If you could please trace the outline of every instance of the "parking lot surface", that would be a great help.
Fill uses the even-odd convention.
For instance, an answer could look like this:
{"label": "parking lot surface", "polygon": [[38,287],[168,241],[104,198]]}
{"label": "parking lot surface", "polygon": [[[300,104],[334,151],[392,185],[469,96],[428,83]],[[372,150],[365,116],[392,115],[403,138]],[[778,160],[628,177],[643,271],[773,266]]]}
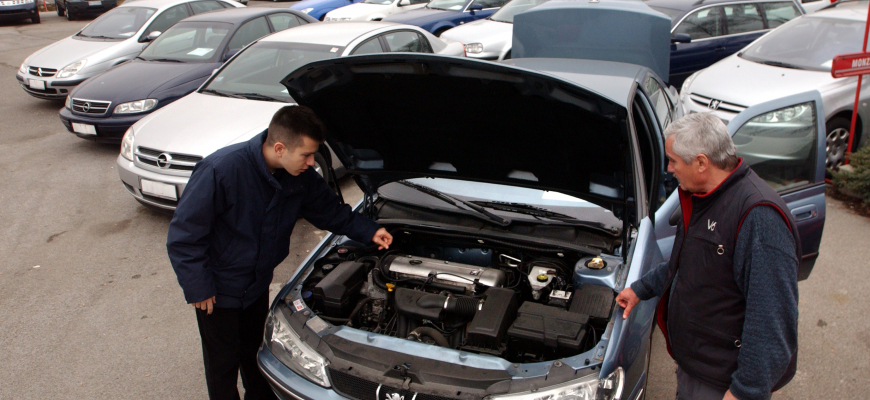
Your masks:
{"label": "parking lot surface", "polygon": [[[34,99],[20,89],[14,75],[21,62],[31,53],[82,28],[88,21],[69,22],[51,12],[42,14],[42,24],[0,22],[0,252],[0,399],[193,399],[206,398],[199,339],[192,307],[186,305],[166,254],[165,241],[170,217],[138,205],[121,186],[115,166],[118,145],[101,145],[79,139],[64,129],[56,113],[63,104]],[[828,198],[826,227],[819,258],[810,279],[800,283],[800,345],[798,371],[794,381],[772,397],[779,399],[866,398],[870,384],[864,372],[870,368],[870,233],[870,220],[853,214],[841,202]],[[655,335],[647,399],[673,398],[675,390],[674,367],[658,330]],[[273,294],[325,233],[300,220],[290,241],[290,256],[275,270]],[[351,180],[342,181],[346,200],[357,201],[361,196]],[[289,3],[251,2],[250,6],[287,7]]]}

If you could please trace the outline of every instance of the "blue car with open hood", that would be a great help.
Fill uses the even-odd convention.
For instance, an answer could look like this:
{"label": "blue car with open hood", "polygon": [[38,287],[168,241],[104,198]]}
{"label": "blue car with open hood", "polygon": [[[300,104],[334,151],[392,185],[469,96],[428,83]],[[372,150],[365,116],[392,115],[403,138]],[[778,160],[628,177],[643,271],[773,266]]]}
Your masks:
{"label": "blue car with open hood", "polygon": [[67,98],[65,107],[60,110],[60,119],[68,130],[81,138],[103,142],[120,142],[124,134],[136,121],[194,91],[223,63],[252,41],[276,31],[317,21],[305,14],[287,9],[233,8],[209,12],[184,19],[160,34],[134,59],[91,78],[76,87]]}
{"label": "blue car with open hood", "polygon": [[[337,235],[327,235],[295,272],[273,302],[257,362],[276,394],[285,399],[550,400],[587,399],[638,399],[644,395],[656,301],[641,302],[626,320],[615,302],[615,294],[668,257],[675,226],[668,221],[677,209],[676,193],[667,195],[663,129],[681,114],[678,96],[666,90],[661,77],[668,74],[670,20],[641,2],[617,1],[594,3],[553,1],[515,17],[512,60],[496,63],[431,55],[397,54],[339,58],[315,62],[290,73],[281,81],[298,104],[313,108],[329,129],[328,143],[365,194],[357,209],[390,230],[395,240],[387,251]],[[822,102],[815,91],[749,108],[730,123],[731,132],[817,132],[823,127],[817,119],[802,125],[772,123],[757,117],[798,102],[819,113]],[[802,218],[802,240],[820,232],[824,222],[824,151],[817,156],[812,182],[784,196],[795,214],[809,203],[820,208]],[[498,116],[489,119],[469,118],[469,113]],[[420,118],[419,109],[438,118]]]}

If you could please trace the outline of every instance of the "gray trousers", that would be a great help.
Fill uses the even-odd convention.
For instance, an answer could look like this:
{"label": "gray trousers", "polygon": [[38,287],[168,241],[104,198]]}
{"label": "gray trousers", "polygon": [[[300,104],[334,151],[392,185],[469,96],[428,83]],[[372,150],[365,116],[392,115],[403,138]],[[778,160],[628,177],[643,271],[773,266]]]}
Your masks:
{"label": "gray trousers", "polygon": [[727,390],[723,390],[712,387],[694,378],[687,374],[678,367],[676,372],[677,378],[677,385],[676,400],[722,400]]}

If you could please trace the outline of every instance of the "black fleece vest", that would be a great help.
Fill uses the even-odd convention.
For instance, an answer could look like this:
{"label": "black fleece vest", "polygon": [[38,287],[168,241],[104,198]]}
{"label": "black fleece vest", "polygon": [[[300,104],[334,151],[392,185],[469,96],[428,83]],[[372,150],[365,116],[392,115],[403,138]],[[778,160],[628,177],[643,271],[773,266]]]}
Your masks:
{"label": "black fleece vest", "polygon": [[[705,195],[691,195],[681,191],[682,217],[679,222],[669,266],[669,285],[658,306],[658,322],[668,340],[668,349],[680,368],[690,375],[714,387],[728,389],[732,380],[731,376],[737,368],[746,306],[743,294],[736,282],[733,272],[733,256],[738,232],[745,217],[755,206],[764,205],[776,208],[786,221],[795,239],[797,258],[801,257],[799,237],[793,218],[782,198],[741,160],[740,164],[717,188]],[[778,389],[790,381],[796,371],[796,352],[785,373],[773,389]],[[675,285],[671,293],[670,285]]]}

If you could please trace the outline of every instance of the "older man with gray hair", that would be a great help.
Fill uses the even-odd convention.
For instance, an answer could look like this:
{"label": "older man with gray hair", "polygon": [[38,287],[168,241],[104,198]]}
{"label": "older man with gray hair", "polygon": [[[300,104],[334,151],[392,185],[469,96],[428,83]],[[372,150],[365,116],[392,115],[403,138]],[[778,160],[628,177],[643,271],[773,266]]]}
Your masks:
{"label": "older man with gray hair", "polygon": [[800,254],[799,238],[794,221],[783,200],[738,157],[730,135],[722,121],[710,114],[690,114],[672,123],[666,130],[665,150],[669,162],[668,169],[678,179],[681,215],[670,260],[655,268],[620,293],[617,298],[626,319],[637,302],[661,296],[657,310],[657,321],[665,336],[669,352],[677,363],[677,399],[769,399],[772,393],[790,381],[796,371],[798,303],[797,271]]}

